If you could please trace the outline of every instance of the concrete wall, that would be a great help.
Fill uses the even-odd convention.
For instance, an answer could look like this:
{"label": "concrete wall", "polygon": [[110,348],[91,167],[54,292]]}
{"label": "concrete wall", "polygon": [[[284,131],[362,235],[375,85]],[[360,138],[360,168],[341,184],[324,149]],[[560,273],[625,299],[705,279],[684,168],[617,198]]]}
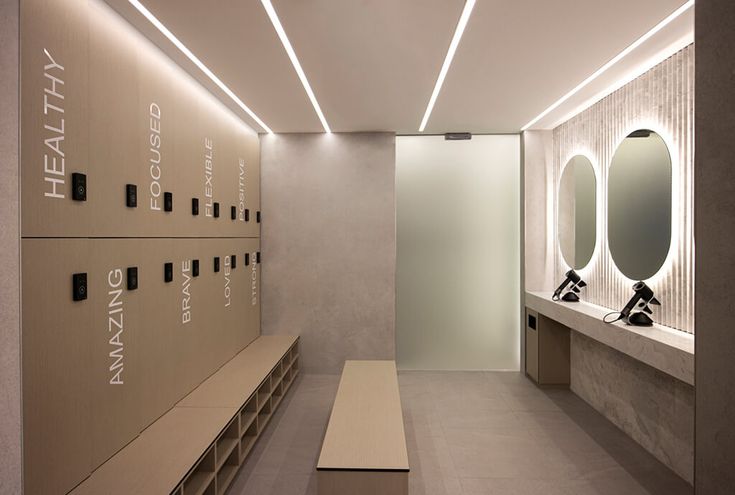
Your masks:
{"label": "concrete wall", "polygon": [[732,225],[735,213],[735,91],[735,3],[731,0],[700,0],[696,3],[695,22],[697,60],[696,69],[696,122],[695,204],[696,266],[696,411],[695,486],[697,495],[731,494],[735,485],[735,422],[732,417],[735,412],[735,336],[732,323],[732,289],[735,278],[735,259],[733,255],[735,236]]}
{"label": "concrete wall", "polygon": [[691,483],[693,478],[694,420],[694,387],[579,333],[571,332],[571,390],[591,405],[608,419],[681,477]]}
{"label": "concrete wall", "polygon": [[261,181],[263,224],[261,235],[263,257],[262,334],[301,334],[302,366],[306,372],[340,373],[344,359],[395,359],[395,270],[396,264],[395,201],[395,135],[386,133],[358,134],[289,134],[264,136],[261,140]]}
{"label": "concrete wall", "polygon": [[0,196],[2,203],[0,210],[0,264],[3,268],[0,274],[0,494],[21,494],[22,465],[21,455],[20,331],[19,212],[19,10],[19,0],[4,0],[0,5]]}

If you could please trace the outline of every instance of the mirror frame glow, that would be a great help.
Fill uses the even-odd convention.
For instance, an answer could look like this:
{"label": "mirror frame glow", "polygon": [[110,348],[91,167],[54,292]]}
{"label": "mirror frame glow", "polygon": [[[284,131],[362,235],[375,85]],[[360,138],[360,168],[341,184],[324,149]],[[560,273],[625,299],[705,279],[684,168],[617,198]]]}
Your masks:
{"label": "mirror frame glow", "polygon": [[[601,213],[602,201],[602,184],[600,178],[600,173],[598,162],[592,158],[592,154],[587,151],[576,150],[568,154],[564,163],[560,170],[555,186],[554,223],[553,228],[555,240],[561,261],[567,269],[573,269],[584,277],[597,260],[600,247],[602,235],[602,217]],[[571,160],[577,157],[584,157],[591,165],[595,181],[595,233],[594,246],[591,256],[584,266],[577,268],[569,264],[565,257],[560,243],[559,230],[559,214],[561,181],[565,171]]]}
{"label": "mirror frame glow", "polygon": [[[671,171],[671,219],[669,248],[666,256],[662,264],[654,274],[644,280],[650,285],[654,286],[670,272],[675,255],[679,248],[680,238],[680,222],[683,221],[679,195],[680,187],[680,161],[678,153],[678,149],[672,136],[667,130],[663,129],[659,122],[651,119],[642,119],[626,127],[615,142],[606,169],[606,181],[604,193],[605,207],[601,214],[604,219],[606,231],[608,230],[609,173],[615,153],[629,135],[637,130],[648,130],[654,132],[663,140],[669,155]],[[606,252],[612,265],[620,280],[627,284],[637,282],[639,279],[632,279],[622,272],[613,258],[610,248],[609,232],[606,232]]]}

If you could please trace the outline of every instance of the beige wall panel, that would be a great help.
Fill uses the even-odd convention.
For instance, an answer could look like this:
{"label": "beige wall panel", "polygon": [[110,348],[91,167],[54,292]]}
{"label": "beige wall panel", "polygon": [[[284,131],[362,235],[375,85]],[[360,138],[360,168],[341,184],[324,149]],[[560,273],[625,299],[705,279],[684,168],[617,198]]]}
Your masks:
{"label": "beige wall panel", "polygon": [[88,277],[88,300],[74,302],[72,298],[72,273],[91,272],[94,268],[87,240],[24,239],[22,243],[23,255],[22,277],[23,297],[22,367],[23,379],[23,438],[25,493],[29,495],[57,493],[66,493],[91,472],[91,453],[92,425],[90,407],[92,309],[102,301],[103,288],[96,278]]}
{"label": "beige wall panel", "polygon": [[[176,348],[174,346],[174,333],[180,317],[180,305],[178,285],[180,277],[176,270],[176,257],[173,251],[173,241],[169,239],[147,240],[144,245],[145,252],[141,259],[139,267],[139,282],[142,296],[139,334],[140,338],[140,372],[143,378],[140,406],[144,424],[147,425],[159,417],[175,403],[177,392],[175,385],[174,366]],[[168,283],[164,282],[164,265],[167,261],[174,264],[173,281]]]}
{"label": "beige wall panel", "polygon": [[87,89],[88,61],[88,29],[87,2],[83,0],[61,0],[50,2],[43,0],[27,0],[21,3],[21,77],[23,82],[22,101],[22,147],[23,164],[21,168],[22,198],[22,236],[85,235],[88,229],[90,210],[88,202],[72,201],[72,172],[88,173],[87,141],[88,115]]}
{"label": "beige wall panel", "polygon": [[144,298],[151,296],[150,290],[140,283],[138,289],[128,289],[127,268],[137,266],[139,278],[141,274],[141,258],[147,252],[138,239],[103,239],[84,241],[91,251],[93,266],[87,275],[96,291],[93,303],[89,305],[92,313],[91,350],[91,370],[89,378],[91,383],[92,462],[95,469],[135,437],[143,428],[143,418],[139,408],[144,377],[140,373],[140,353],[141,305]]}
{"label": "beige wall panel", "polygon": [[[142,163],[142,151],[139,145],[140,134],[137,129],[144,127],[145,121],[139,118],[138,63],[137,53],[141,46],[135,42],[122,43],[127,26],[112,22],[89,22],[89,128],[88,151],[89,158],[88,197],[91,219],[85,234],[110,237],[141,234],[138,225],[145,223],[146,217],[139,214],[146,211],[139,199],[137,208],[126,207],[125,184],[138,184],[138,194],[144,193],[141,181],[144,177]],[[97,20],[99,5],[94,1],[90,5],[91,18]]]}

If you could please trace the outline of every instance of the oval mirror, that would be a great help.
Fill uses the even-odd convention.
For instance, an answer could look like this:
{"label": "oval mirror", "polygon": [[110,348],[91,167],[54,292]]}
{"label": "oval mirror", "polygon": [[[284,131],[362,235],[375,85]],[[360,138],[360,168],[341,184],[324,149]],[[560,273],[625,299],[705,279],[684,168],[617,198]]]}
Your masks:
{"label": "oval mirror", "polygon": [[670,153],[664,140],[654,131],[643,129],[629,134],[618,147],[611,162],[608,177],[608,240],[610,252],[615,264],[624,275],[633,280],[645,280],[656,274],[666,260],[671,241],[672,195],[672,170]]}
{"label": "oval mirror", "polygon": [[558,232],[560,248],[564,259],[569,266],[575,270],[583,268],[588,264],[592,257],[596,243],[596,179],[593,165],[586,156],[578,155],[569,160],[562,171],[559,187],[558,214]]}

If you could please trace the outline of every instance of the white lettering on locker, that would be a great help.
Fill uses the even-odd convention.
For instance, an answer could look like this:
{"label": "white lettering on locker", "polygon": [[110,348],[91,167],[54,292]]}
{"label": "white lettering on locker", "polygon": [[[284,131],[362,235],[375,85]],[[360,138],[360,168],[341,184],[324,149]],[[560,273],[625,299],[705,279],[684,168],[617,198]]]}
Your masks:
{"label": "white lettering on locker", "polygon": [[47,132],[44,139],[45,150],[44,155],[44,180],[47,184],[49,189],[44,191],[44,196],[59,199],[64,199],[65,195],[63,187],[65,183],[65,155],[63,149],[65,134],[64,101],[64,82],[62,78],[64,67],[56,62],[48,50],[43,50],[49,62],[43,66],[45,80],[43,100],[44,104],[44,128]]}
{"label": "white lettering on locker", "polygon": [[213,142],[211,138],[205,138],[204,141],[205,148],[204,159],[205,185],[204,183],[205,201],[205,215],[209,217],[213,216]]}
{"label": "white lettering on locker", "polygon": [[245,220],[244,214],[245,208],[245,162],[241,157],[239,160],[239,202],[238,206],[239,210],[239,218],[241,222]]}
{"label": "white lettering on locker", "polygon": [[150,145],[149,171],[151,179],[150,188],[150,209],[161,211],[160,198],[162,190],[160,182],[161,176],[161,133],[161,110],[158,104],[152,102],[149,106],[149,147]]}
{"label": "white lettering on locker", "polygon": [[231,304],[231,288],[230,284],[231,264],[231,260],[230,256],[225,256],[224,261],[225,268],[224,271],[224,278],[225,282],[224,289],[224,298],[225,302],[224,306],[228,308]]}
{"label": "white lettering on locker", "polygon": [[251,272],[251,305],[255,306],[257,303],[257,266],[256,259],[257,253],[253,252],[250,257],[253,261],[251,267],[252,265]]}
{"label": "white lettering on locker", "polygon": [[117,268],[108,272],[108,294],[110,297],[108,305],[108,334],[113,334],[109,339],[110,352],[109,353],[110,363],[109,370],[111,374],[109,382],[112,385],[121,385],[124,383],[122,374],[124,369],[124,347],[122,337],[124,330],[124,319],[122,293],[123,273],[123,269]]}
{"label": "white lettering on locker", "polygon": [[181,306],[182,312],[182,324],[188,324],[191,320],[191,297],[190,293],[191,269],[191,262],[185,259],[182,263],[182,276],[183,280],[182,285],[182,302]]}

